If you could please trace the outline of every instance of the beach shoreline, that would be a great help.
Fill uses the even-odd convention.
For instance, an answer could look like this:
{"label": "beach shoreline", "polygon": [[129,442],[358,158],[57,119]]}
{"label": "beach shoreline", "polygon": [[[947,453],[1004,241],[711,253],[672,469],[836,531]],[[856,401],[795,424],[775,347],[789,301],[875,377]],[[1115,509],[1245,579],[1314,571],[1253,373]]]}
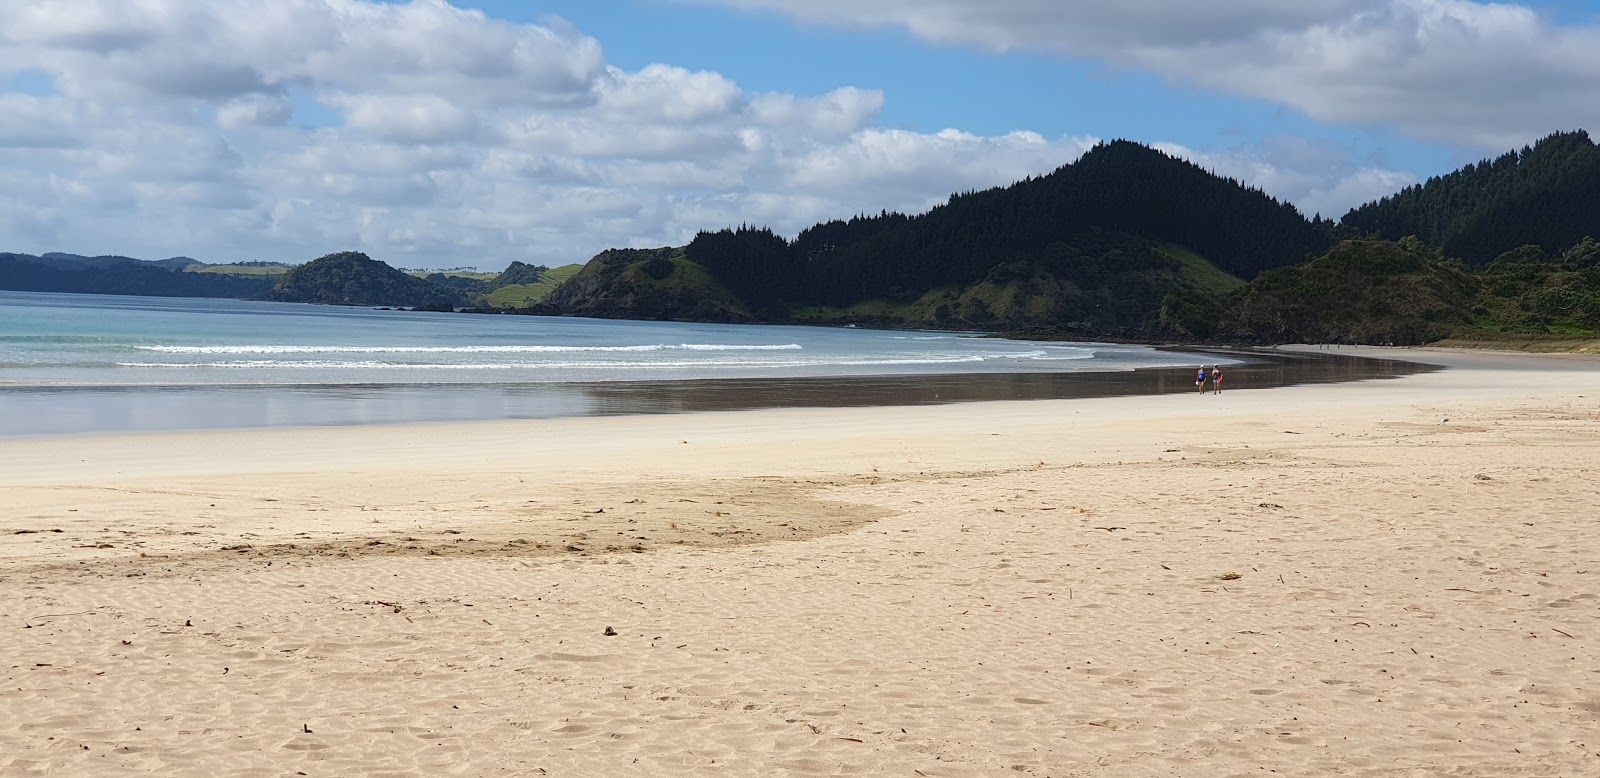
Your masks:
{"label": "beach shoreline", "polygon": [[[141,432],[186,429],[392,425],[778,409],[921,405],[1016,400],[1078,399],[1191,391],[1194,367],[1174,367],[1044,372],[990,372],[607,381],[602,382],[386,384],[84,385],[0,386],[0,437]],[[1304,384],[1369,380],[1439,370],[1439,366],[1373,356],[1360,357],[1339,353],[1217,349],[1183,354],[1196,363],[1227,363],[1235,389],[1250,390]]]}
{"label": "beach shoreline", "polygon": [[1556,357],[1375,349],[1382,357],[1443,361],[1452,369],[1388,380],[1240,392],[849,408],[817,408],[359,427],[188,431],[24,438],[0,441],[0,585],[17,594],[1,606],[0,656],[0,775],[221,774],[652,774],[1205,775],[1362,773],[1581,774],[1600,762],[1600,673],[1591,651],[1600,603],[1600,361]]}

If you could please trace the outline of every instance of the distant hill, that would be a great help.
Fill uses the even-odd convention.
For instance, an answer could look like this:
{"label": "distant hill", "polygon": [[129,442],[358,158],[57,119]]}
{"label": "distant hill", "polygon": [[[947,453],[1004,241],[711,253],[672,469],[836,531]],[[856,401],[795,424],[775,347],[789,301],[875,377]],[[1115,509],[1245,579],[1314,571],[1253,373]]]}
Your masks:
{"label": "distant hill", "polygon": [[5,255],[25,258],[31,262],[62,270],[78,270],[128,264],[133,265],[156,265],[156,263],[118,255],[96,256],[92,257],[60,252],[50,252],[39,256],[19,255]]}
{"label": "distant hill", "polygon": [[540,265],[531,265],[518,261],[512,261],[507,268],[497,275],[492,281],[495,288],[514,285],[527,285],[539,283],[549,271],[547,267]]}
{"label": "distant hill", "polygon": [[528,310],[534,313],[645,320],[662,319],[727,322],[748,322],[756,319],[748,307],[700,266],[685,259],[681,248],[613,249],[598,254],[575,275],[555,288],[543,302]]}
{"label": "distant hill", "polygon": [[374,305],[443,308],[467,304],[470,297],[461,290],[441,286],[408,274],[358,252],[342,252],[325,256],[291,269],[264,298],[271,301],[348,305]]}
{"label": "distant hill", "polygon": [[149,261],[150,264],[175,270],[181,270],[197,266],[203,266],[207,264],[193,258],[181,256],[160,260]]}
{"label": "distant hill", "polygon": [[1273,343],[1296,342],[1392,343],[1410,345],[1446,338],[1472,324],[1472,307],[1480,284],[1462,266],[1433,259],[1415,243],[1411,248],[1385,241],[1345,241],[1311,262],[1266,272],[1232,296],[1226,307],[1229,322],[1218,328],[1240,339]]}
{"label": "distant hill", "polygon": [[1006,187],[958,194],[922,215],[883,212],[813,225],[791,240],[754,225],[698,233],[685,247],[607,250],[581,266],[553,269],[515,261],[502,272],[418,271],[408,274],[356,252],[334,254],[294,268],[262,262],[220,267],[181,257],[151,263],[120,256],[0,255],[0,288],[249,297],[291,301],[641,319],[871,325],[1007,331],[1028,337],[1270,343],[1300,340],[1417,343],[1447,337],[1462,339],[1591,337],[1600,329],[1600,184],[1600,151],[1584,132],[1554,134],[1532,146],[1462,169],[1353,210],[1339,223],[1306,218],[1291,205],[1152,148],[1124,141],[1098,145],[1074,163]]}
{"label": "distant hill", "polygon": [[854,322],[906,326],[994,328],[1056,328],[1082,335],[1206,337],[1218,296],[1261,271],[1297,262],[1329,245],[1326,224],[1306,220],[1293,206],[1145,146],[1121,141],[1095,147],[1076,163],[1008,187],[951,196],[949,202],[917,217],[892,212],[815,225],[788,242],[765,228],[749,226],[699,234],[673,258],[690,279],[703,272],[711,283],[672,290],[673,305],[655,305],[671,285],[634,270],[635,261],[597,260],[545,302],[547,310],[582,315],[630,316],[647,299],[653,316],[697,318],[689,294],[706,293],[707,310],[722,318],[823,323]]}
{"label": "distant hill", "polygon": [[1265,273],[1226,299],[1215,328],[1223,339],[1265,343],[1306,342],[1422,344],[1443,339],[1462,341],[1553,338],[1593,338],[1600,333],[1600,244],[1588,240],[1559,261],[1549,261],[1535,248],[1509,253],[1476,270],[1456,260],[1443,259],[1440,251],[1409,237],[1400,241],[1345,241],[1314,261]]}
{"label": "distant hill", "polygon": [[[1101,145],[1049,175],[982,192],[959,194],[921,216],[886,213],[818,224],[789,241],[757,225],[699,233],[683,250],[661,249],[647,256],[602,254],[538,309],[544,312],[599,316],[760,321],[1002,330],[1025,337],[1250,342],[1417,342],[1498,335],[1566,337],[1600,333],[1600,247],[1589,235],[1600,234],[1600,154],[1584,132],[1554,135],[1529,148],[1453,173],[1351,212],[1341,224],[1305,218],[1293,207],[1147,147],[1122,141]],[[1392,239],[1334,241],[1334,236],[1373,233]]]}
{"label": "distant hill", "polygon": [[228,274],[183,272],[192,265],[173,261],[147,262],[125,257],[90,257],[53,253],[42,256],[19,254],[0,254],[0,288],[6,290],[161,296],[235,298],[259,297],[272,289],[272,279]]}
{"label": "distant hill", "polygon": [[282,276],[295,265],[279,262],[255,261],[224,264],[188,264],[181,267],[184,271],[191,272],[251,276]]}
{"label": "distant hill", "polygon": [[1600,151],[1585,131],[1553,134],[1531,146],[1464,167],[1350,211],[1341,221],[1342,226],[1360,233],[1394,241],[1411,234],[1448,255],[1480,266],[1508,251],[1530,244],[1539,246],[1547,253],[1559,253],[1588,237],[1600,235]]}
{"label": "distant hill", "polygon": [[585,266],[581,264],[570,264],[551,269],[515,262],[491,282],[492,289],[485,296],[488,305],[503,309],[527,308],[541,303],[560,285],[578,274]]}
{"label": "distant hill", "polygon": [[1600,246],[1593,238],[1587,238],[1554,260],[1529,247],[1504,254],[1478,272],[1480,291],[1472,309],[1475,330],[1507,334],[1527,333],[1592,337],[1600,331]]}
{"label": "distant hill", "polygon": [[815,225],[788,242],[761,228],[751,227],[700,233],[686,248],[686,255],[758,309],[787,305],[847,306],[877,298],[912,300],[940,286],[977,284],[999,266],[1020,263],[1040,267],[1049,245],[1074,242],[1090,230],[1123,234],[1155,243],[1185,246],[1228,274],[1247,279],[1264,270],[1294,263],[1324,250],[1331,243],[1323,224],[1306,220],[1293,206],[1154,149],[1124,140],[1096,146],[1075,163],[1007,187],[955,195],[946,203],[918,216],[889,213]]}
{"label": "distant hill", "polygon": [[83,293],[266,299],[334,304],[421,307],[525,308],[538,302],[557,286],[583,268],[575,264],[552,270],[515,261],[502,273],[452,271],[441,273],[405,273],[361,254],[347,253],[320,258],[313,268],[262,260],[227,264],[208,264],[186,256],[153,261],[115,255],[91,257],[53,251],[44,255],[0,254],[0,289]]}

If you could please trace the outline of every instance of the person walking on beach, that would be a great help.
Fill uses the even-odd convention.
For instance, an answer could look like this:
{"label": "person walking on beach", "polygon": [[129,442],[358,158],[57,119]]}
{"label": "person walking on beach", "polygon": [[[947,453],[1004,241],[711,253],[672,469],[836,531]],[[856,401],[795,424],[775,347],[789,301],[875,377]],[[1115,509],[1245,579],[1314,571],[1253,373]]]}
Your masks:
{"label": "person walking on beach", "polygon": [[1197,372],[1196,383],[1198,393],[1204,394],[1205,390],[1205,386],[1207,378],[1207,369],[1202,365]]}
{"label": "person walking on beach", "polygon": [[1212,369],[1211,377],[1213,389],[1213,393],[1219,393],[1222,391],[1223,373],[1221,366],[1217,365]]}

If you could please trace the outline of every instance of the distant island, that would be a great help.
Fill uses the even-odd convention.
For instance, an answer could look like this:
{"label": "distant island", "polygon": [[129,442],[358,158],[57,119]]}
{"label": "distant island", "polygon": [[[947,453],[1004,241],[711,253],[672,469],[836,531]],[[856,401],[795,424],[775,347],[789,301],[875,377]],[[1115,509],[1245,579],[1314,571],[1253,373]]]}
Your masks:
{"label": "distant island", "polygon": [[575,264],[553,269],[514,261],[501,273],[459,271],[424,273],[400,271],[357,252],[341,252],[299,265],[270,261],[252,261],[229,264],[209,264],[187,257],[151,261],[116,255],[91,257],[61,253],[37,255],[0,253],[0,290],[183,297],[237,298],[344,305],[364,305],[455,310],[462,307],[515,308],[537,304],[559,283],[576,274],[582,266]]}
{"label": "distant island", "polygon": [[90,257],[61,253],[49,253],[39,256],[0,252],[0,290],[37,291],[187,297],[221,297],[254,298],[267,294],[289,269],[288,264],[255,262],[232,266],[210,265],[185,256],[149,262],[119,255]]}
{"label": "distant island", "polygon": [[686,247],[605,250],[585,264],[552,269],[516,262],[500,273],[401,271],[356,252],[336,253],[296,266],[267,262],[212,266],[184,257],[148,262],[122,257],[0,254],[0,289],[251,298],[297,302],[610,318],[885,326],[998,331],[1025,338],[1235,343],[1332,342],[1415,344],[1445,340],[1502,341],[1600,338],[1600,188],[1600,150],[1582,131],[1561,133],[1352,210],[1338,221],[1300,214],[1292,205],[1149,147],[1125,141],[1100,144],[1074,163],[1006,187],[958,194],[924,214],[879,213],[814,225],[790,241],[755,225],[699,233]]}

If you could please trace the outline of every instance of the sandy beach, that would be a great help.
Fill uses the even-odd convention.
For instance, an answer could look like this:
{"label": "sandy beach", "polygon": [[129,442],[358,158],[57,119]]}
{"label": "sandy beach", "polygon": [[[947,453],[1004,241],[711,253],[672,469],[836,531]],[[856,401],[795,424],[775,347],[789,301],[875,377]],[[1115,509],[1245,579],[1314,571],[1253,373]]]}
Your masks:
{"label": "sandy beach", "polygon": [[999,776],[1598,775],[1600,760],[1600,359],[1375,349],[1455,367],[1391,380],[1193,395],[411,425],[0,439],[0,774],[81,776],[792,775]]}

